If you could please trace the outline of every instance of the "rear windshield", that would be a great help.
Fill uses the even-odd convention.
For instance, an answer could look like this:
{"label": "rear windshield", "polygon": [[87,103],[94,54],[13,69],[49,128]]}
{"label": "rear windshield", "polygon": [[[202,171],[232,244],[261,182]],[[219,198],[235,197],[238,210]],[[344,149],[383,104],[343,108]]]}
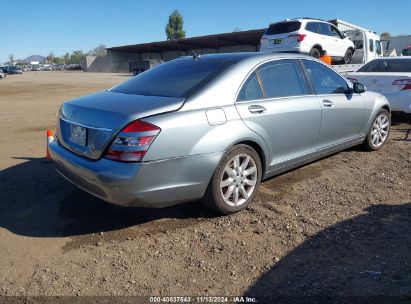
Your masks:
{"label": "rear windshield", "polygon": [[197,59],[187,58],[177,59],[163,64],[144,72],[121,84],[110,90],[114,92],[139,95],[178,97],[186,97],[204,85],[228,67],[234,63],[226,59],[218,58],[212,58],[202,59],[201,57]]}
{"label": "rear windshield", "polygon": [[267,35],[273,35],[287,33],[293,32],[299,30],[301,26],[301,22],[293,21],[291,22],[283,22],[272,24],[269,27],[266,32]]}
{"label": "rear windshield", "polygon": [[406,59],[378,59],[370,62],[366,64],[357,71],[360,72],[394,72],[392,73],[399,72],[411,72],[411,58],[410,60]]}

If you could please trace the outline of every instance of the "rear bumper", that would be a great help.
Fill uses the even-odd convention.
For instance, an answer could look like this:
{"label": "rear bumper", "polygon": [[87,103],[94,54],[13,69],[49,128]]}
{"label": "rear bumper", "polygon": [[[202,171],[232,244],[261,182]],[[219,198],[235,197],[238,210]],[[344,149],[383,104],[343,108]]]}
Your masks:
{"label": "rear bumper", "polygon": [[134,163],[124,163],[112,161],[104,158],[95,161],[84,158],[73,153],[62,146],[58,142],[54,141],[49,144],[49,150],[51,158],[57,171],[65,178],[78,187],[101,199],[114,204],[125,206],[158,207],[164,207],[201,198],[204,193],[223,152],[188,156],[150,162]]}
{"label": "rear bumper", "polygon": [[266,47],[260,49],[260,52],[271,53],[300,53],[307,54],[309,53],[309,49],[308,51],[303,50],[301,47],[292,47],[276,48]]}

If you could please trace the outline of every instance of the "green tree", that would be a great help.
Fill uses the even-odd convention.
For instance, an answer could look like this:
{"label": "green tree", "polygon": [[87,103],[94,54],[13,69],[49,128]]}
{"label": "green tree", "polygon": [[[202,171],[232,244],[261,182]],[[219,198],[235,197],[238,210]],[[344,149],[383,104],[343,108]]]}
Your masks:
{"label": "green tree", "polygon": [[54,63],[60,65],[65,64],[65,60],[61,57],[54,57]]}
{"label": "green tree", "polygon": [[10,54],[9,56],[9,60],[12,65],[14,62],[14,58],[13,54]]}
{"label": "green tree", "polygon": [[83,51],[81,50],[75,50],[77,51],[73,51],[73,52],[70,56],[69,64],[80,64],[81,61],[84,57]]}
{"label": "green tree", "polygon": [[49,52],[51,53],[46,57],[47,62],[50,64],[50,63],[54,63],[54,57],[55,57],[53,52]]}
{"label": "green tree", "polygon": [[106,56],[106,45],[102,44],[99,44],[98,46],[90,50],[86,53],[86,55],[97,56]]}
{"label": "green tree", "polygon": [[177,11],[179,10],[174,10],[170,16],[167,24],[165,29],[167,37],[167,40],[173,40],[183,38],[185,38],[185,32],[183,29],[183,23],[184,25],[183,16]]}
{"label": "green tree", "polygon": [[391,37],[391,34],[388,32],[383,32],[383,34],[382,32],[380,36],[383,40],[383,38],[387,38]]}
{"label": "green tree", "polygon": [[106,56],[106,45],[100,43],[97,47],[93,49],[94,53],[97,55],[95,56]]}
{"label": "green tree", "polygon": [[70,60],[70,55],[71,54],[67,53],[63,56],[64,64],[69,64]]}

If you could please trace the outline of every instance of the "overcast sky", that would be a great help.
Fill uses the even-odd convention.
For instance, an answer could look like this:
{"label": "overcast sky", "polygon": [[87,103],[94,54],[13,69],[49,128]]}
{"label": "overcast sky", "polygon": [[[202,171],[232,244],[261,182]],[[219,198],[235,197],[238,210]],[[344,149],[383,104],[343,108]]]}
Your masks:
{"label": "overcast sky", "polygon": [[411,8],[411,0],[384,1],[352,0],[336,1],[302,1],[222,0],[218,1],[210,0],[197,1],[193,0],[154,1],[122,0],[111,1],[105,0],[45,0],[41,1],[13,0],[0,0],[1,19],[0,34],[0,63],[8,60],[9,55],[13,54],[15,59],[23,59],[31,55],[48,55],[51,51],[57,56],[76,50],[87,51],[102,43],[110,47],[121,45],[165,40],[165,25],[172,10],[177,9],[182,13],[187,37],[217,33],[230,32],[236,28],[247,30],[267,27],[269,23],[289,18],[307,16],[329,20],[338,18],[380,33],[386,31],[393,35],[411,34],[410,16]]}

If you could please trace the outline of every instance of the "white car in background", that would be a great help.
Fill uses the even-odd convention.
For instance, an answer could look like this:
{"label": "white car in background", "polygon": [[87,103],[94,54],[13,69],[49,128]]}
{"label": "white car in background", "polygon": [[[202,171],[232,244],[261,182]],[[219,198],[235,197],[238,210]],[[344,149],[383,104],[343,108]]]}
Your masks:
{"label": "white car in background", "polygon": [[271,24],[261,39],[260,52],[294,52],[308,54],[316,58],[320,57],[322,51],[326,51],[328,55],[332,57],[333,61],[341,61],[346,64],[351,63],[353,55],[355,51],[354,43],[337,29],[337,27],[330,23],[319,19],[303,18],[298,19],[290,19],[280,22]]}
{"label": "white car in background", "polygon": [[375,59],[367,63],[355,72],[347,74],[347,76],[352,83],[359,82],[366,86],[367,90],[377,92],[383,95],[388,99],[392,111],[399,111],[407,113],[411,113],[411,57],[384,57],[386,58]]}

